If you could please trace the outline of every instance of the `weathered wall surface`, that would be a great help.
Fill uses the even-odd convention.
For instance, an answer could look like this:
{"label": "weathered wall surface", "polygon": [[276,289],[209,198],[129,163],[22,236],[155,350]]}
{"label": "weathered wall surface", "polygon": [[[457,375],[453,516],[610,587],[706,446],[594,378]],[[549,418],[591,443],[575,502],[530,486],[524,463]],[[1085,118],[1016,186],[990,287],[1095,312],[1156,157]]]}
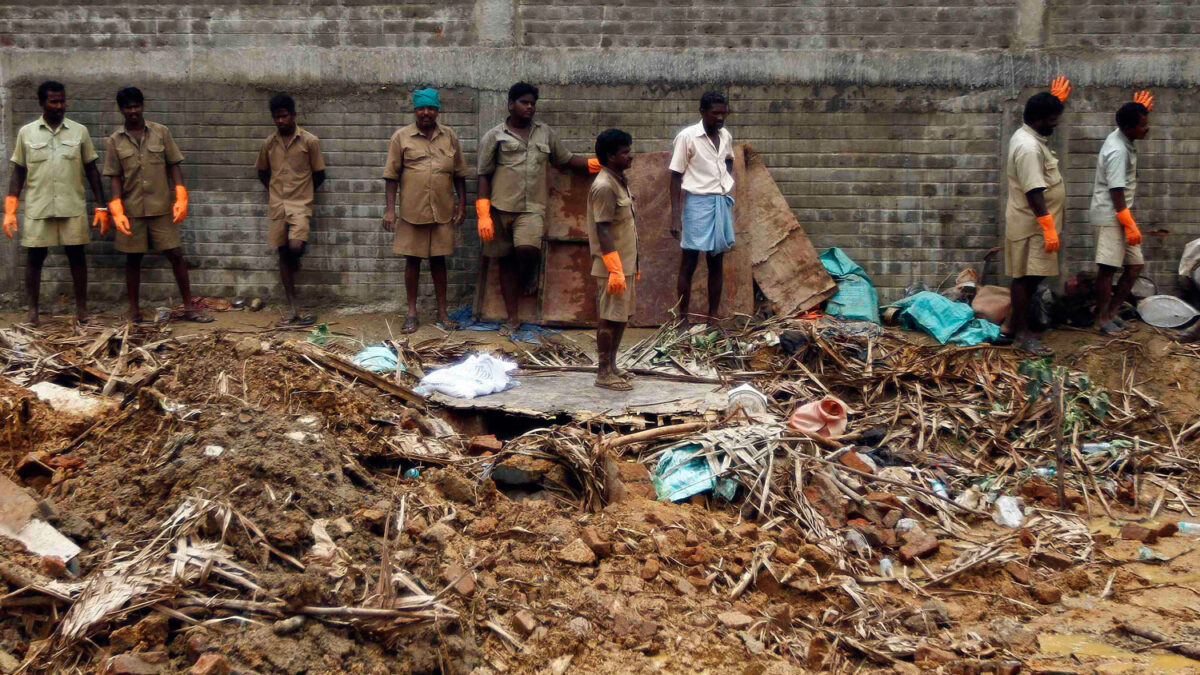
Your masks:
{"label": "weathered wall surface", "polygon": [[[1085,214],[1095,155],[1117,108],[1139,87],[1156,89],[1151,138],[1142,143],[1137,213],[1144,230],[1166,230],[1145,238],[1149,271],[1168,288],[1182,243],[1200,234],[1200,199],[1193,196],[1200,160],[1200,119],[1189,102],[1200,79],[1200,63],[1188,49],[1200,40],[1200,4],[1188,2],[1057,0],[804,0],[800,2],[640,0],[454,0],[439,3],[350,0],[244,0],[158,4],[97,0],[90,2],[0,3],[0,148],[7,157],[15,130],[38,114],[33,88],[46,77],[68,84],[71,114],[101,139],[121,122],[111,96],[120,85],[137,84],[149,95],[149,117],[170,124],[186,156],[192,204],[185,236],[197,293],[277,295],[275,260],[265,245],[265,195],[251,167],[259,142],[272,130],[265,105],[274,89],[291,89],[299,101],[301,123],[322,138],[330,176],[318,199],[313,242],[302,279],[306,292],[350,304],[401,301],[401,266],[379,226],[383,200],[380,173],[389,133],[410,119],[408,96],[414,86],[430,84],[443,89],[444,121],[458,130],[473,166],[476,140],[504,116],[504,91],[517,78],[543,85],[539,114],[578,152],[589,152],[598,131],[615,125],[633,133],[637,151],[664,150],[678,128],[695,120],[696,99],[705,88],[724,88],[733,100],[730,130],[759,151],[817,247],[842,246],[870,272],[888,298],[917,279],[934,285],[1000,243],[1004,204],[1004,151],[1025,99],[1062,72],[1076,85],[1056,142],[1069,182],[1065,269],[1090,268],[1091,242]],[[452,299],[473,293],[478,246],[472,218],[462,230],[452,268]],[[113,299],[122,296],[120,261],[108,241],[92,245],[94,296]],[[22,255],[7,241],[0,243],[0,289],[18,290]],[[156,266],[147,278],[151,297],[172,293],[167,270]],[[47,292],[66,291],[62,257],[52,256]]]}

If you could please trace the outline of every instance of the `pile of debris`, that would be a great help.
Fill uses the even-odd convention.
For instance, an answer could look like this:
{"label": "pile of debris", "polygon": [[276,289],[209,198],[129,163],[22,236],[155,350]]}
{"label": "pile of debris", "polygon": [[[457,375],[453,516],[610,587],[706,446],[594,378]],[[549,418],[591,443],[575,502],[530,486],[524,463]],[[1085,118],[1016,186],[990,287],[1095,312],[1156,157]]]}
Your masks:
{"label": "pile of debris", "polygon": [[[1062,601],[1063,593],[1095,587],[1103,597],[1126,582],[1102,548],[1121,536],[1147,549],[1173,532],[1149,524],[1097,535],[1087,515],[1139,513],[1185,520],[1199,507],[1192,483],[1200,424],[1164,420],[1158,402],[1132,377],[1106,389],[1079,373],[989,347],[944,349],[877,326],[805,318],[778,318],[734,328],[664,327],[624,352],[621,363],[644,376],[751,385],[766,401],[640,430],[604,417],[509,434],[440,412],[415,390],[424,373],[487,347],[453,339],[387,343],[397,361],[393,372],[376,373],[353,364],[361,344],[317,334],[309,341],[281,340],[269,332],[215,332],[176,339],[163,328],[0,329],[0,461],[17,484],[0,492],[27,505],[23,513],[79,547],[66,557],[41,554],[4,538],[0,673],[15,659],[28,672],[614,672],[655,664],[679,672],[750,662],[762,673],[794,666],[834,670],[868,663],[900,670],[952,662],[963,672],[1014,672],[1026,660],[1032,638],[1016,624]],[[593,368],[588,352],[569,339],[554,339],[513,354],[527,370]],[[793,409],[830,396],[850,412],[847,431],[825,435],[788,425]]]}

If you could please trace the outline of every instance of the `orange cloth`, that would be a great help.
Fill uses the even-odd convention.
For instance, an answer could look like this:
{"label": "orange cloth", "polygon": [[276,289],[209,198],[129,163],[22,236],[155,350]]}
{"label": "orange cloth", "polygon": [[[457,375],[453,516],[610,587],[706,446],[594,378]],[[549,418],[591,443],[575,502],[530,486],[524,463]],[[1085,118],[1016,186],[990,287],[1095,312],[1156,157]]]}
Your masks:
{"label": "orange cloth", "polygon": [[1037,221],[1043,232],[1045,243],[1045,252],[1055,252],[1059,250],[1060,246],[1059,238],[1055,229],[1054,217],[1050,214],[1037,216]]}
{"label": "orange cloth", "polygon": [[19,204],[19,197],[8,194],[5,198],[5,204],[3,222],[3,232],[12,239],[17,230],[18,226],[16,215]]}
{"label": "orange cloth", "polygon": [[608,293],[612,295],[620,295],[624,293],[626,289],[625,275],[619,253],[616,251],[612,251],[601,256],[605,266],[609,272],[609,276],[607,288]]}
{"label": "orange cloth", "polygon": [[175,188],[175,193],[176,197],[173,206],[173,211],[172,224],[178,224],[186,218],[188,211],[188,194],[185,186],[176,183]]}
{"label": "orange cloth", "polygon": [[490,199],[484,198],[479,198],[476,202],[477,224],[477,229],[480,239],[484,242],[490,242],[494,236],[494,225],[490,214],[491,204]]}
{"label": "orange cloth", "polygon": [[[123,203],[120,198],[115,198],[109,202],[109,211],[112,216],[113,223],[118,231],[126,235],[131,235],[131,229],[130,222],[125,213]],[[102,234],[106,232],[107,228],[107,223],[102,230]]]}
{"label": "orange cloth", "polygon": [[1139,245],[1142,241],[1142,235],[1131,213],[1130,209],[1127,207],[1115,213],[1118,221],[1124,229],[1126,241],[1131,246]]}

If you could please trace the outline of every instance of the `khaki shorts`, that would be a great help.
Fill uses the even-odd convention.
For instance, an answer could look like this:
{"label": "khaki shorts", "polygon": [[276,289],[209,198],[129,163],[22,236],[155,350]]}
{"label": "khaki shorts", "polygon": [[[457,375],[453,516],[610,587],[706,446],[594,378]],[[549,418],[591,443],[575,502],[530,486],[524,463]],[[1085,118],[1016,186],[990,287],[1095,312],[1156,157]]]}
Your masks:
{"label": "khaki shorts", "polygon": [[612,322],[627,323],[634,313],[636,306],[636,280],[635,275],[626,275],[626,291],[620,295],[612,295],[607,292],[608,276],[595,277],[598,293],[598,318]]}
{"label": "khaki shorts", "polygon": [[456,230],[450,223],[413,224],[401,219],[396,221],[393,243],[393,254],[426,258],[451,255],[454,249]]}
{"label": "khaki shorts", "polygon": [[118,231],[115,235],[115,246],[118,251],[126,253],[144,253],[150,250],[163,251],[174,249],[182,246],[180,227],[172,222],[172,214],[154,216],[130,218],[131,235],[125,235]]}
{"label": "khaki shorts", "polygon": [[1143,265],[1144,261],[1141,245],[1129,246],[1126,241],[1123,227],[1119,225],[1113,226],[1096,226],[1096,262],[1101,265],[1116,267]]}
{"label": "khaki shorts", "polygon": [[273,248],[278,248],[287,245],[289,240],[308,241],[309,233],[310,216],[302,214],[293,214],[280,219],[271,219],[268,234],[268,244]]}
{"label": "khaki shorts", "polygon": [[30,248],[40,248],[54,246],[66,246],[87,244],[91,240],[90,224],[87,215],[62,218],[24,218],[21,230],[21,245]]}
{"label": "khaki shorts", "polygon": [[529,246],[541,249],[544,232],[544,216],[540,213],[513,213],[491,209],[494,226],[494,235],[492,241],[483,243],[483,252],[486,257],[493,258],[505,257],[511,254],[515,246]]}
{"label": "khaki shorts", "polygon": [[1057,252],[1050,253],[1045,251],[1045,241],[1043,235],[1038,234],[1016,241],[1005,239],[1004,249],[1005,257],[1005,273],[1012,278],[1019,278],[1029,276],[1049,277],[1059,275]]}

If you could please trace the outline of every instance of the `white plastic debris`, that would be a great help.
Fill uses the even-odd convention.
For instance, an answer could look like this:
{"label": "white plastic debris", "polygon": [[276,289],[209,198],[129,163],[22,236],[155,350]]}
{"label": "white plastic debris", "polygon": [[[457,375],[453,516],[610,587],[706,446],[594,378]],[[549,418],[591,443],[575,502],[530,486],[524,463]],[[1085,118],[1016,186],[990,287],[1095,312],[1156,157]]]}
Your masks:
{"label": "white plastic debris", "polygon": [[463,361],[454,365],[432,371],[421,380],[417,390],[427,395],[434,392],[457,398],[469,399],[503,391],[519,384],[509,373],[518,367],[516,363],[494,357],[490,354],[473,354]]}
{"label": "white plastic debris", "polygon": [[225,448],[219,445],[211,444],[205,447],[203,451],[204,455],[207,457],[215,458],[221,456],[225,452]]}
{"label": "white plastic debris", "polygon": [[1023,524],[1025,517],[1022,501],[1018,498],[1010,496],[1002,496],[996,499],[992,516],[994,522],[1002,526],[1013,528],[1019,527]]}
{"label": "white plastic debris", "polygon": [[119,400],[102,396],[87,395],[76,389],[65,387],[49,382],[40,382],[28,388],[36,394],[39,399],[47,403],[53,410],[78,415],[86,418],[95,417],[114,409],[120,404]]}

